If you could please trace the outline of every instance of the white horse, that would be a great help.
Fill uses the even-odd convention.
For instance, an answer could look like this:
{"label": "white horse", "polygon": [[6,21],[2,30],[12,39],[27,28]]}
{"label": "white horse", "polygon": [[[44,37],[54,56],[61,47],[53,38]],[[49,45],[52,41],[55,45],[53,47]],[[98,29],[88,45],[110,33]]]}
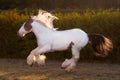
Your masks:
{"label": "white horse", "polygon": [[82,30],[80,29],[74,29],[61,31],[57,31],[49,28],[42,23],[42,22],[32,19],[34,18],[29,18],[22,26],[19,30],[18,33],[19,36],[22,37],[23,37],[28,33],[32,31],[35,35],[37,39],[38,47],[31,51],[28,57],[27,56],[27,61],[28,65],[31,65],[36,62],[39,64],[44,64],[45,58],[45,56],[40,57],[40,55],[48,52],[59,51],[65,50],[69,48],[72,50],[72,57],[71,59],[67,59],[63,62],[61,67],[65,69],[65,70],[69,72],[69,71],[73,70],[76,65],[77,62],[80,56],[80,50],[87,45],[88,42],[91,43],[92,46],[95,51],[97,56],[101,56],[103,57],[107,55],[111,47],[112,49],[112,42],[107,38],[101,35],[97,34],[93,34],[89,35]]}

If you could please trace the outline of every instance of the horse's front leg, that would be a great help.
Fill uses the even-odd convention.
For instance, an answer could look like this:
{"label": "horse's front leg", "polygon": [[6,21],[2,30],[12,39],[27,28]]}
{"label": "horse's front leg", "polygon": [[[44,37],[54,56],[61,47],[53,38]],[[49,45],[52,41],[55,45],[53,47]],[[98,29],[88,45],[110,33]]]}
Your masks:
{"label": "horse's front leg", "polygon": [[40,55],[42,54],[36,56],[36,63],[40,66],[41,65],[45,65],[46,56],[44,54]]}
{"label": "horse's front leg", "polygon": [[78,49],[74,48],[72,48],[72,58],[70,59],[66,59],[62,64],[61,68],[66,70],[68,72],[72,71],[75,67],[77,62],[79,59],[79,57],[80,53]]}
{"label": "horse's front leg", "polygon": [[39,47],[38,45],[38,47],[31,51],[30,55],[27,57],[27,62],[29,66],[30,64],[30,66],[34,64],[36,61],[38,65],[44,65],[45,63],[46,56],[41,54],[48,52],[49,52],[50,48],[49,46],[45,46]]}
{"label": "horse's front leg", "polygon": [[36,51],[40,49],[42,47],[38,47],[32,50],[27,58],[27,61],[28,65],[32,66],[36,61],[36,56],[35,55]]}

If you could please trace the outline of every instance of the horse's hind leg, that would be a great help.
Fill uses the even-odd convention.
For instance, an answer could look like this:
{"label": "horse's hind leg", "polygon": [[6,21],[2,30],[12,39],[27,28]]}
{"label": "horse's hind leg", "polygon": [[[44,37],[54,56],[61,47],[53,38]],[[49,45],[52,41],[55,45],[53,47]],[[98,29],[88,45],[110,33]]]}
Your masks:
{"label": "horse's hind leg", "polygon": [[75,68],[76,64],[79,59],[80,51],[79,53],[80,50],[74,47],[72,47],[72,58],[70,59],[66,59],[62,64],[62,68],[65,68],[66,71],[69,72]]}

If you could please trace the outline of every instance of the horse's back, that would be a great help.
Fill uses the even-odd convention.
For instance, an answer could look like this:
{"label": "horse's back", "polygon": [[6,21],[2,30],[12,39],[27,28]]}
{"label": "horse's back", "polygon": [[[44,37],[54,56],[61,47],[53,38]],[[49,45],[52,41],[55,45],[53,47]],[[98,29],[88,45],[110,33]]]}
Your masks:
{"label": "horse's back", "polygon": [[55,31],[57,32],[61,34],[61,33],[64,34],[69,34],[67,33],[76,34],[80,34],[78,33],[82,34],[86,34],[84,31],[78,28],[74,28],[76,29],[72,29],[60,31]]}
{"label": "horse's back", "polygon": [[[78,28],[74,29],[73,29],[61,31],[60,32],[59,34],[62,34],[62,37],[66,36],[65,37],[67,36],[68,39],[68,37],[75,39],[76,41],[76,38],[80,38],[84,39],[87,35],[87,33],[80,29],[76,29]],[[75,38],[73,38],[73,37],[74,37]]]}
{"label": "horse's back", "polygon": [[54,32],[55,37],[54,35],[54,40],[53,40],[55,45],[58,46],[58,43],[60,47],[61,45],[61,49],[63,46],[65,48],[66,47],[67,49],[67,45],[68,47],[71,42],[74,43],[75,46],[79,47],[83,47],[87,44],[88,40],[87,34],[83,31],[80,29],[71,29],[71,30],[57,31],[56,32],[55,34]]}

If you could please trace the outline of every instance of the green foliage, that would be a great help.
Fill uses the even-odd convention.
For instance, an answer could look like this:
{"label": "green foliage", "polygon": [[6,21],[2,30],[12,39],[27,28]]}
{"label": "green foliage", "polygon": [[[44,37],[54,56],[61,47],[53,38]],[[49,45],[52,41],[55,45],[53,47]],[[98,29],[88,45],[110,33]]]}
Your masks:
{"label": "green foliage", "polygon": [[[114,9],[104,10],[96,10],[98,11],[88,9],[88,10],[83,11],[82,13],[73,11],[74,12],[66,12],[64,13],[58,12],[54,14],[58,17],[59,17],[59,20],[55,20],[54,23],[55,27],[59,28],[61,30],[76,28],[79,28],[83,30],[87,33],[99,33],[109,38],[113,41],[114,47],[110,54],[106,59],[110,62],[114,61],[119,62],[120,62],[120,57],[119,59],[120,53],[120,28],[119,30],[120,22],[120,11],[119,9],[115,10]],[[29,53],[29,52],[37,46],[35,36],[31,33],[27,35],[23,41],[19,40],[17,36],[17,32],[18,30],[29,15],[32,15],[36,13],[36,10],[29,10],[27,9],[23,11],[22,12],[15,9],[14,10],[2,11],[0,13],[0,49],[1,53],[0,54],[1,57],[18,58],[26,58]],[[47,54],[47,55],[49,59],[53,59],[64,60],[66,57],[70,58],[71,56],[71,50],[67,50],[69,51],[58,52]],[[81,59],[84,60],[88,60],[99,59],[92,54],[93,52],[90,46],[88,44],[81,52]]]}

